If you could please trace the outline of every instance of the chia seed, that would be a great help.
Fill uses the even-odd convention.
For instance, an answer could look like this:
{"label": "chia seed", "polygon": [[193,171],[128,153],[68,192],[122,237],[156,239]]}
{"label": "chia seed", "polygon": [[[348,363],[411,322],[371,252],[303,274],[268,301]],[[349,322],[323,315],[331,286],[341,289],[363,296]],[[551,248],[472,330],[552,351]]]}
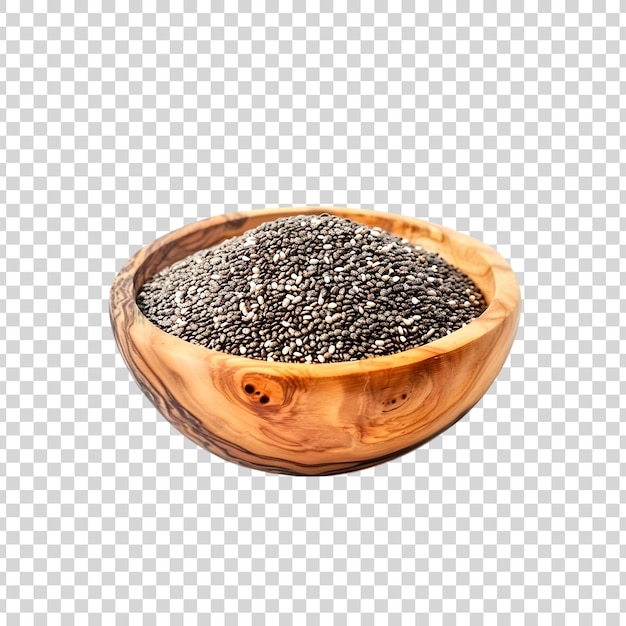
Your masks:
{"label": "chia seed", "polygon": [[370,228],[348,219],[325,214],[316,216],[293,216],[269,222],[211,248],[200,251],[162,270],[143,285],[137,297],[137,304],[146,317],[159,328],[186,341],[212,349],[248,358],[281,362],[320,363],[350,361],[396,353],[440,339],[470,323],[486,309],[486,303],[480,291],[468,277],[436,254],[377,228]]}

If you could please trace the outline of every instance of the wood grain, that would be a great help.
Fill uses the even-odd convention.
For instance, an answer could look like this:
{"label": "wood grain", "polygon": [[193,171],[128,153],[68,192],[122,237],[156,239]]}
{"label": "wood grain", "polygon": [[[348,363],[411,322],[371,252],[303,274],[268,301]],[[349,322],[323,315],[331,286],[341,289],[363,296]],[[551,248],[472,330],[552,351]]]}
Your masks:
{"label": "wood grain", "polygon": [[[172,232],[140,250],[122,269],[113,282],[110,297],[110,316],[118,348],[136,381],[155,407],[184,435],[213,454],[248,467],[287,474],[318,475],[340,473],[372,466],[405,453],[426,442],[461,418],[484,394],[504,364],[515,336],[520,310],[519,286],[512,269],[496,251],[476,239],[422,220],[366,210],[324,207],[263,210],[218,216],[197,222]],[[489,308],[470,325],[430,344],[394,355],[343,363],[311,364],[273,363],[225,354],[192,344],[159,330],[140,312],[135,301],[139,287],[153,274],[193,253],[281,216],[331,213],[392,232],[437,253],[467,274],[482,290]]]}

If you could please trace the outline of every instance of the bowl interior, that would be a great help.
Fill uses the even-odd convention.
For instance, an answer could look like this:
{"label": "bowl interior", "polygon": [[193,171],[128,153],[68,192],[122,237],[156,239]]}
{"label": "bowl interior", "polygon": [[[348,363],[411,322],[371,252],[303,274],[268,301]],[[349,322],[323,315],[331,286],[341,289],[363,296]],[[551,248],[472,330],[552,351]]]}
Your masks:
{"label": "bowl interior", "polygon": [[[143,316],[136,303],[137,293],[146,280],[162,269],[202,249],[216,245],[227,239],[237,236],[263,223],[287,216],[329,213],[390,232],[436,253],[469,276],[482,292],[488,306],[485,311],[470,324],[446,336],[419,347],[410,348],[402,352],[350,362],[298,364],[298,375],[314,377],[339,376],[351,376],[356,363],[360,373],[412,366],[420,362],[464,349],[491,332],[502,333],[505,324],[507,335],[516,324],[519,317],[519,289],[515,276],[506,261],[494,250],[480,241],[442,226],[414,218],[368,210],[331,207],[294,207],[283,209],[265,209],[217,216],[196,222],[163,236],[139,251],[120,274],[126,276],[129,282],[116,280],[112,289],[115,295],[113,307],[125,310],[126,322],[119,324],[119,333],[125,333],[129,324],[136,334],[157,337],[160,344],[169,346],[170,351],[202,361],[206,355],[219,363],[237,363],[243,368],[252,360],[244,356],[226,354],[192,344],[159,329]],[[287,370],[286,363],[253,360],[259,371],[265,373]]]}
{"label": "bowl interior", "polygon": [[328,213],[348,218],[371,227],[377,227],[423,247],[428,251],[439,253],[442,258],[468,275],[482,292],[488,305],[493,299],[495,288],[494,274],[490,260],[476,245],[477,241],[448,229],[413,218],[404,219],[400,216],[365,210],[324,207],[305,207],[291,209],[261,210],[245,213],[246,218],[224,216],[224,228],[214,228],[212,217],[175,231],[155,242],[134,275],[135,297],[143,284],[156,273],[198,251],[219,244],[227,239],[237,236],[264,223],[282,217]]}

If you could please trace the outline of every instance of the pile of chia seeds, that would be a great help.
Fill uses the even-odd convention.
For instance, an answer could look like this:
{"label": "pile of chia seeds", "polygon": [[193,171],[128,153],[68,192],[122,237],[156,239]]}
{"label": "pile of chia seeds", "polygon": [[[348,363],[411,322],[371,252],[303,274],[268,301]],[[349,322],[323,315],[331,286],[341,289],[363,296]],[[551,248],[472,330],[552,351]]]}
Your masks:
{"label": "pile of chia seeds", "polygon": [[227,353],[270,361],[305,363],[343,362],[397,353],[441,338],[469,323],[486,309],[482,294],[469,278],[437,255],[377,228],[373,229],[348,219],[324,214],[282,218],[262,225],[215,247],[200,251],[156,274],[140,290],[137,301],[139,307],[149,320],[163,330],[192,343]]}

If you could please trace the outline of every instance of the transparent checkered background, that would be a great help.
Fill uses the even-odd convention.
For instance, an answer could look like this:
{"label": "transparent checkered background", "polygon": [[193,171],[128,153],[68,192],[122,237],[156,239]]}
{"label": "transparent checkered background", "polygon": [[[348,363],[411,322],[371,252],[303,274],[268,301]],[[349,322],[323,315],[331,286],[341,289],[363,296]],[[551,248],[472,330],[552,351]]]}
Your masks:
{"label": "transparent checkered background", "polygon": [[[626,18],[607,2],[432,2],[415,10],[412,2],[66,2],[2,2],[0,50],[0,411],[0,622],[10,624],[408,624],[514,624],[618,624],[626,609],[626,561],[624,381],[625,326],[625,143]],[[198,448],[170,427],[141,394],[116,350],[108,320],[108,291],[115,274],[137,249],[174,228],[223,211],[306,204],[357,206],[422,217],[483,239],[510,260],[522,286],[524,309],[517,340],[502,373],[480,403],[455,427],[417,451],[379,467],[339,477],[305,478],[268,475],[224,462]]]}

